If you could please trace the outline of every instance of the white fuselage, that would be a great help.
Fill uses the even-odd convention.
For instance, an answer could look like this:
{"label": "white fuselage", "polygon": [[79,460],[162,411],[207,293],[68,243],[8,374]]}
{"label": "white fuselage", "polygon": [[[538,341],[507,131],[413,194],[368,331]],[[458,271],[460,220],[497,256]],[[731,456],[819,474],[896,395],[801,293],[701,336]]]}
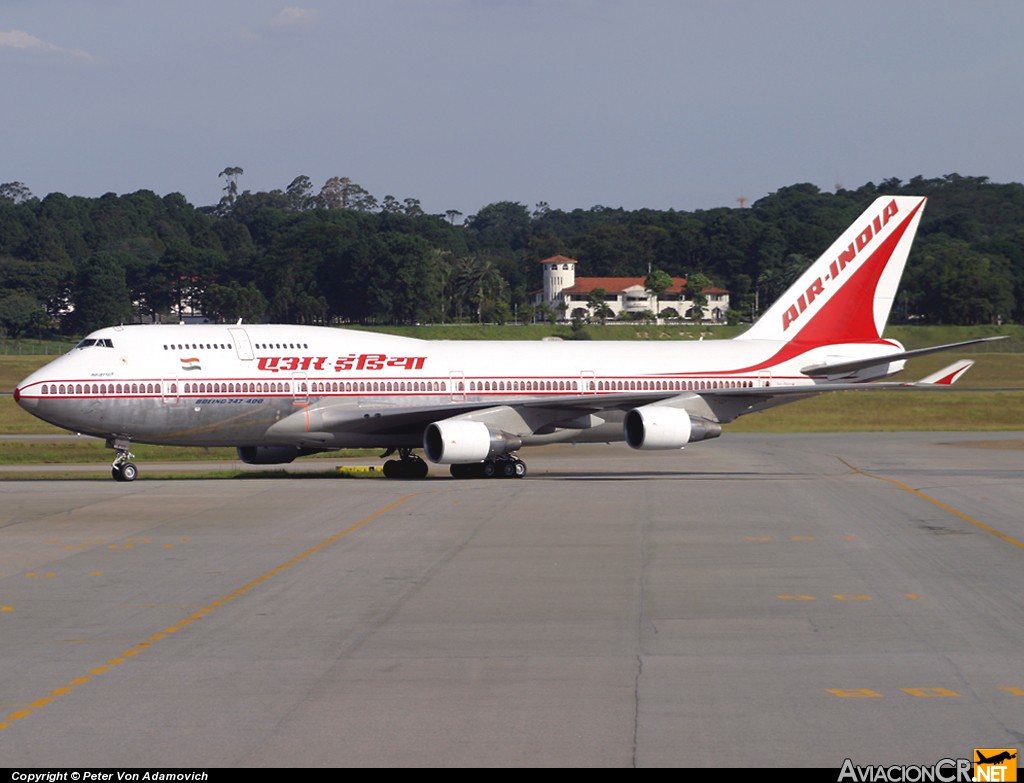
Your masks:
{"label": "white fuselage", "polygon": [[[439,420],[469,404],[501,406],[542,399],[559,401],[571,398],[678,393],[794,386],[814,387],[833,379],[807,377],[799,369],[838,358],[857,358],[902,350],[894,341],[802,349],[792,343],[760,340],[681,342],[515,341],[511,342],[427,341],[345,329],[275,325],[156,325],[111,327],[92,333],[76,348],[31,375],[17,389],[20,404],[39,417],[70,430],[100,437],[127,437],[134,441],[181,445],[418,446],[423,426],[374,428],[376,415],[436,407]],[[622,439],[621,418],[604,416],[603,427],[558,427],[539,433],[533,441]],[[306,430],[314,430],[324,409],[336,424],[329,441],[308,442],[294,425],[274,430],[274,425],[300,411],[306,411]],[[860,382],[899,369],[891,365],[886,372],[843,377]]]}

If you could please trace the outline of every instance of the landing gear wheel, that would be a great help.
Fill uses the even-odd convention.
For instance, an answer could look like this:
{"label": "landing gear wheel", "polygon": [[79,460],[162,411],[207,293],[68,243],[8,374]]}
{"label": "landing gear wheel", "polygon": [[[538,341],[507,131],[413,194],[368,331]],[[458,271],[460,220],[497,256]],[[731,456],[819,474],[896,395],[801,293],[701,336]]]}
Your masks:
{"label": "landing gear wheel", "polygon": [[111,476],[115,481],[124,482],[134,481],[138,475],[138,470],[135,464],[129,461],[135,456],[129,450],[130,440],[124,436],[107,440],[107,446],[114,449],[116,453],[111,469]]}
{"label": "landing gear wheel", "polygon": [[473,470],[476,465],[463,463],[450,464],[450,472],[452,477],[456,479],[469,479],[473,477]]}
{"label": "landing gear wheel", "polygon": [[458,463],[450,465],[450,472],[453,478],[458,479],[495,478],[522,478],[527,474],[527,468],[525,462],[516,457],[508,457],[476,463]]}
{"label": "landing gear wheel", "polygon": [[383,471],[386,478],[423,479],[427,477],[429,468],[426,462],[418,456],[411,455],[409,448],[400,450],[401,459],[396,460],[389,460],[384,463]]}
{"label": "landing gear wheel", "polygon": [[429,468],[426,462],[418,457],[411,461],[412,463],[410,466],[410,478],[419,479],[423,479],[427,477]]}

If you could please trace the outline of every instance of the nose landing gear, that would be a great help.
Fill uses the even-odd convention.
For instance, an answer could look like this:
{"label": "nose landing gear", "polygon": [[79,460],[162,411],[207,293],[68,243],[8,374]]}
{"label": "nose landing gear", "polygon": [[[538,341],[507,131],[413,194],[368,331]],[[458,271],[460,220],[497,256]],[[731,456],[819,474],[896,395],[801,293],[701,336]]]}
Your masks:
{"label": "nose landing gear", "polygon": [[114,449],[116,453],[111,469],[112,478],[116,481],[125,482],[134,481],[138,475],[137,466],[131,461],[135,456],[129,451],[130,441],[126,437],[107,440],[107,446]]}

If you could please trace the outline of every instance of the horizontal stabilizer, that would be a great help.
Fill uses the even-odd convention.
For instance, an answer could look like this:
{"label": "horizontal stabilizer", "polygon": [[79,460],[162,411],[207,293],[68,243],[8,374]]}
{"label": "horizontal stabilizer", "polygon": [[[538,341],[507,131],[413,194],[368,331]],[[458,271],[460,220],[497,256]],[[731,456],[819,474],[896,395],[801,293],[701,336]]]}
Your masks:
{"label": "horizontal stabilizer", "polygon": [[1006,339],[1006,335],[981,338],[950,344],[948,344],[848,361],[815,365],[802,368],[801,372],[806,375],[831,375],[847,373],[871,367],[880,366],[895,361],[918,357],[939,352],[957,349],[976,344]]}
{"label": "horizontal stabilizer", "polygon": [[974,364],[974,360],[958,360],[958,361],[938,371],[927,376],[914,384],[915,386],[928,385],[952,385]]}

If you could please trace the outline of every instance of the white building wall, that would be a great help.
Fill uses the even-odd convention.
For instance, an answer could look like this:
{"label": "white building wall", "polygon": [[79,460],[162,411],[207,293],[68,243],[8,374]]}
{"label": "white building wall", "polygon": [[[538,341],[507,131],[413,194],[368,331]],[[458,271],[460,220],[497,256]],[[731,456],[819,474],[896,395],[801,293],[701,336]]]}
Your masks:
{"label": "white building wall", "polygon": [[575,285],[575,262],[568,260],[561,260],[543,263],[543,302],[553,306],[558,304],[560,291]]}
{"label": "white building wall", "polygon": [[[567,320],[572,318],[573,311],[581,308],[591,314],[587,306],[588,295],[576,294],[581,298],[573,299],[574,295],[562,292],[576,285],[575,260],[561,258],[557,261],[547,260],[542,264],[543,290],[536,295],[535,305],[548,305]],[[688,320],[687,313],[691,310],[693,303],[677,294],[668,295],[662,299],[649,293],[643,286],[634,285],[621,292],[609,292],[606,304],[612,312],[610,319],[618,319],[625,313],[638,313],[649,311],[656,315],[669,306],[676,309],[682,319]],[[725,322],[729,307],[729,294],[710,294],[701,320]]]}

